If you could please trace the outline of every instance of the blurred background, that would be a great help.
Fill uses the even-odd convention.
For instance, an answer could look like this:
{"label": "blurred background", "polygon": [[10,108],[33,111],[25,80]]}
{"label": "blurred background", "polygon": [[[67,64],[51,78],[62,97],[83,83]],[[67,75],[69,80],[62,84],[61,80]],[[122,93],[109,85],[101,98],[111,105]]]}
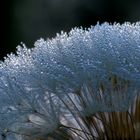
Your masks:
{"label": "blurred background", "polygon": [[41,37],[45,38],[50,38],[55,37],[56,33],[60,33],[61,30],[69,32],[71,28],[81,26],[86,27],[90,27],[90,25],[95,25],[97,22],[102,23],[106,21],[112,23],[116,22],[123,23],[126,21],[135,22],[140,20],[140,0],[115,0],[117,1],[111,0],[7,0],[1,2],[1,31],[0,59],[2,60],[6,54],[11,52],[15,52],[16,46],[20,44],[20,42],[24,42],[28,48],[33,47],[35,41]]}

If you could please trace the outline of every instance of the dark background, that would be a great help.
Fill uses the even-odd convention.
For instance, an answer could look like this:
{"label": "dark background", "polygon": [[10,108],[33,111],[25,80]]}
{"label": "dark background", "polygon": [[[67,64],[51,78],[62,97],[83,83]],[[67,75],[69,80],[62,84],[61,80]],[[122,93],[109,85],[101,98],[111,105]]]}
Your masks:
{"label": "dark background", "polygon": [[117,1],[111,0],[9,0],[1,1],[0,6],[1,20],[0,18],[1,25],[1,34],[0,57],[1,61],[6,54],[11,52],[15,52],[16,46],[20,44],[20,42],[24,42],[28,47],[33,47],[35,41],[41,37],[45,38],[50,38],[55,37],[56,33],[60,33],[61,30],[68,32],[71,28],[80,26],[87,27],[91,25],[95,25],[98,21],[102,23],[106,21],[112,23],[116,22],[123,23],[126,21],[135,22],[140,20],[140,0],[115,0]]}

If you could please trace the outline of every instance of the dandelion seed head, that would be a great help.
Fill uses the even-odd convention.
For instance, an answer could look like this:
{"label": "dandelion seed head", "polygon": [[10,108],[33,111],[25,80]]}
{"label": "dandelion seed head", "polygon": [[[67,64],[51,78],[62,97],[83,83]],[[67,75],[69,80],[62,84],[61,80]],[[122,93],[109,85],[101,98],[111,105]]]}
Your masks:
{"label": "dandelion seed head", "polygon": [[[25,138],[20,135],[27,135],[31,134],[33,137],[44,136],[53,132],[58,128],[61,118],[66,118],[66,113],[71,112],[72,116],[78,116],[73,114],[78,111],[86,116],[93,113],[98,112],[126,111],[139,91],[140,83],[140,23],[138,22],[134,24],[126,23],[121,25],[117,23],[112,24],[104,23],[100,25],[92,26],[89,29],[77,28],[72,29],[68,34],[63,32],[61,34],[57,34],[56,38],[45,40],[41,38],[35,42],[35,49],[27,49],[25,44],[21,43],[22,47],[20,46],[17,47],[17,55],[11,54],[2,62],[0,64],[0,118],[1,119],[0,126],[1,137],[3,131],[9,127],[12,131],[5,134],[15,138],[18,137]],[[17,132],[14,137],[12,132]],[[73,97],[69,96],[73,93]],[[71,106],[67,106],[68,102]],[[60,114],[62,110],[64,114]],[[60,106],[60,110],[57,106]]]}

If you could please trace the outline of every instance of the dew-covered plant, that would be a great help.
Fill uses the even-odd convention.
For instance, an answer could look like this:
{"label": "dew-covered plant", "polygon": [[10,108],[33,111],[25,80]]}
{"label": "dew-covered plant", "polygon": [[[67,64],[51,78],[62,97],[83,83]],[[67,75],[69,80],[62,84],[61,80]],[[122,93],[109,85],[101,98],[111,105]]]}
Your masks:
{"label": "dew-covered plant", "polygon": [[92,26],[88,29],[76,28],[72,29],[68,34],[66,33],[57,34],[56,38],[47,40],[41,39],[35,42],[35,47],[32,49],[27,49],[23,42],[22,45],[17,47],[17,54],[10,54],[4,61],[0,63],[0,140],[71,140],[116,139],[136,139],[140,138],[140,94],[139,96],[140,88],[140,23],[138,22],[134,24],[126,23],[121,25],[117,23],[112,25],[105,23],[100,25]]}

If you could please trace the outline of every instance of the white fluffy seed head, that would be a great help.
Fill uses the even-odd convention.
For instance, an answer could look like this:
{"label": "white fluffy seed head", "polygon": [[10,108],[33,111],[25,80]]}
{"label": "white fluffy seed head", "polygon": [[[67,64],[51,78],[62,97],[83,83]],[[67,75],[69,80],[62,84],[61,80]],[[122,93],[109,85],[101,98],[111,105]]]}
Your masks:
{"label": "white fluffy seed head", "polygon": [[[64,100],[67,96],[67,94],[74,94],[75,97],[74,102],[85,115],[99,111],[110,111],[127,110],[133,99],[139,90],[140,84],[140,23],[138,22],[134,24],[127,23],[121,24],[115,24],[111,25],[107,23],[100,25],[92,26],[87,30],[75,28],[71,30],[68,34],[64,33],[56,35],[58,36],[51,40],[47,40],[41,39],[35,42],[35,48],[31,50],[26,48],[23,43],[23,47],[18,47],[17,56],[13,54],[9,55],[5,60],[6,61],[0,63],[0,121],[1,133],[6,128],[17,124],[22,124],[22,119],[24,120],[22,116],[29,116],[31,122],[37,125],[43,126],[46,122],[42,117],[30,115],[34,110],[41,112],[48,117],[47,113],[53,115],[52,119],[57,118],[58,120],[52,125],[56,126],[59,121],[60,114],[58,109],[51,107],[57,105],[56,100],[53,101],[48,98],[51,111],[46,108],[47,102],[45,98],[46,94],[52,94]],[[81,108],[80,97],[84,100],[86,107]],[[44,133],[47,132],[46,128],[42,127]],[[57,127],[50,126],[52,131]],[[35,128],[34,124],[31,128]],[[29,127],[28,122],[27,125]]]}

